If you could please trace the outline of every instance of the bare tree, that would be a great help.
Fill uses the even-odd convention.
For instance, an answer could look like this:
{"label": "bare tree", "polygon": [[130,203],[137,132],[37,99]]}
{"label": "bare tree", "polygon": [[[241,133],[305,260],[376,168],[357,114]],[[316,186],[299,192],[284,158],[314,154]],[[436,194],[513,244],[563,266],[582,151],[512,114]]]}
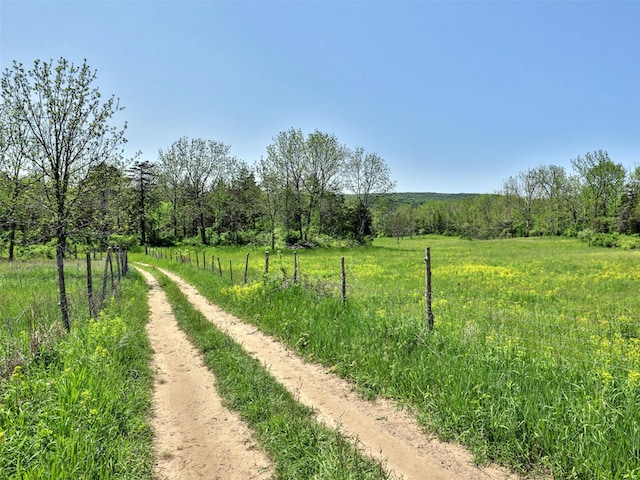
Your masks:
{"label": "bare tree", "polygon": [[335,136],[316,130],[308,136],[305,144],[306,152],[305,173],[303,177],[303,185],[309,196],[309,206],[307,212],[307,231],[311,223],[311,215],[315,212],[318,218],[318,228],[322,232],[325,219],[325,200],[328,194],[340,192],[343,182],[342,172],[344,171],[344,163],[349,153],[347,148],[339,143]]}
{"label": "bare tree", "polygon": [[371,222],[370,211],[375,195],[393,192],[396,184],[391,180],[390,171],[384,160],[375,153],[365,153],[363,148],[357,147],[350,154],[346,163],[345,185],[348,190],[355,195],[357,203],[358,229],[358,235],[362,241],[367,233],[367,225]]}
{"label": "bare tree", "polygon": [[124,135],[125,126],[121,129],[110,125],[111,118],[120,110],[119,101],[113,96],[104,101],[98,88],[94,86],[97,71],[90,69],[85,60],[79,67],[62,58],[57,63],[35,60],[32,70],[26,70],[20,63],[14,62],[12,67],[5,70],[2,77],[2,100],[20,126],[19,135],[15,140],[18,147],[27,157],[40,181],[43,194],[42,205],[47,211],[56,240],[56,255],[61,313],[65,329],[70,330],[64,274],[64,251],[72,228],[77,205],[84,196],[86,186],[91,182],[83,182],[91,168],[121,153],[117,150],[126,142]]}

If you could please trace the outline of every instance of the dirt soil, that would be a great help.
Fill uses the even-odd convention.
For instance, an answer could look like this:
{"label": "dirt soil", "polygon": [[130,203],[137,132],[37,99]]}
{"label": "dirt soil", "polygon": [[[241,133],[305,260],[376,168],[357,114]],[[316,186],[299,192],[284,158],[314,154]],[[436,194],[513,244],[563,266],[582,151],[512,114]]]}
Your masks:
{"label": "dirt soil", "polygon": [[[480,467],[475,464],[470,453],[457,444],[442,442],[423,432],[411,416],[388,400],[380,399],[372,402],[359,397],[351,384],[321,366],[304,361],[294,353],[256,328],[223,311],[198,293],[196,289],[171,272],[159,269],[177,283],[187,298],[206,318],[231,337],[264,365],[277,381],[283,385],[302,403],[314,409],[318,420],[348,436],[367,454],[381,461],[394,478],[409,480],[450,480],[515,479],[519,477],[497,467]],[[156,409],[160,478],[204,478],[205,472],[217,472],[212,478],[267,478],[269,474],[266,461],[260,458],[249,433],[230,420],[230,412],[220,413],[219,401],[214,397],[212,376],[193,380],[197,385],[170,385],[183,380],[169,376],[168,367],[162,358],[157,358],[156,365],[159,375]],[[178,343],[177,337],[185,338],[176,327],[156,327],[155,319],[150,327],[152,342],[160,357],[160,344],[177,356],[170,364],[181,365],[189,372],[202,365],[190,344]],[[155,299],[151,311],[159,310],[167,318],[172,313],[156,282],[151,293]],[[215,404],[214,413],[203,413],[204,405],[187,405],[196,395],[190,392],[203,388],[207,391],[202,402]],[[233,472],[233,467],[240,468],[251,465],[251,472],[244,474]],[[205,466],[205,462],[216,462],[218,455],[224,465]],[[181,468],[191,468],[197,475],[184,473]],[[213,433],[215,438],[210,440],[203,439]],[[203,421],[215,421],[210,426]],[[224,453],[217,453],[224,445]]]}

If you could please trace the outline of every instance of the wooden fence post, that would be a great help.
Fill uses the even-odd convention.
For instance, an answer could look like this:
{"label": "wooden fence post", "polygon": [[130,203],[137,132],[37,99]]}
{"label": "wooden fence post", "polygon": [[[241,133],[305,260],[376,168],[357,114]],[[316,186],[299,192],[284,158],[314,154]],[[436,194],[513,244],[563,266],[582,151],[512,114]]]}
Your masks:
{"label": "wooden fence post", "polygon": [[117,270],[117,275],[118,283],[120,283],[121,279],[121,250],[118,248],[115,253],[116,262]]}
{"label": "wooden fence post", "polygon": [[266,276],[268,274],[269,266],[269,251],[266,251],[265,254],[265,265],[264,272]]}
{"label": "wooden fence post", "polygon": [[293,257],[293,283],[297,283],[297,271],[298,267],[297,258],[297,252],[298,251],[294,250]]}
{"label": "wooden fence post", "polygon": [[342,303],[346,302],[346,279],[345,262],[345,258],[343,255],[341,258],[341,293]]}
{"label": "wooden fence post", "polygon": [[93,296],[92,278],[91,257],[91,252],[87,250],[86,254],[87,274],[87,289],[89,312],[90,318],[96,319],[95,306]]}
{"label": "wooden fence post", "polygon": [[106,287],[108,279],[108,267],[110,263],[110,255],[111,249],[109,246],[107,249],[104,269],[103,274],[102,288],[100,302],[100,307],[101,307],[106,297]]}
{"label": "wooden fence post", "polygon": [[112,296],[115,292],[116,285],[115,282],[115,278],[113,268],[113,260],[111,255],[111,251],[108,259],[110,276],[111,280],[111,294]]}
{"label": "wooden fence post", "polygon": [[217,257],[218,268],[220,277],[222,277],[222,275],[221,262],[220,257]]}
{"label": "wooden fence post", "polygon": [[232,265],[232,261],[230,258],[229,263],[230,278],[230,282],[233,286],[233,272]]}
{"label": "wooden fence post", "polygon": [[199,268],[199,253],[197,249],[195,253],[196,257],[196,266],[198,270]]}
{"label": "wooden fence post", "polygon": [[245,266],[243,278],[243,284],[246,285],[247,281],[248,269],[249,261],[249,257],[250,253],[247,253],[245,262]]}
{"label": "wooden fence post", "polygon": [[211,259],[211,268],[212,272],[215,272],[215,255],[212,254]]}
{"label": "wooden fence post", "polygon": [[431,272],[431,261],[430,248],[427,246],[425,254],[425,300],[426,318],[427,328],[429,331],[433,330],[434,324],[434,316],[432,310],[432,295]]}

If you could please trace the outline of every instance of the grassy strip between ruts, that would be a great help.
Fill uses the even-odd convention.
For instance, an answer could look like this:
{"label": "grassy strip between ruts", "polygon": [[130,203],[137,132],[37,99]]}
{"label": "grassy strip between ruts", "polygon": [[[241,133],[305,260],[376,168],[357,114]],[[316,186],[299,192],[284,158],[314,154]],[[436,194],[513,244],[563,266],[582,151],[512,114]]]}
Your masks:
{"label": "grassy strip between ruts", "polygon": [[127,281],[121,284],[117,300],[110,303],[96,321],[76,322],[70,333],[51,345],[46,353],[25,365],[15,367],[9,379],[0,382],[0,479],[24,480],[31,479],[151,479],[153,458],[152,433],[149,422],[152,375],[149,365],[151,353],[144,328],[148,317],[146,286],[139,274],[130,271]]}
{"label": "grassy strip between ruts", "polygon": [[168,296],[179,324],[194,344],[204,354],[204,362],[217,378],[219,393],[230,408],[237,411],[256,433],[259,441],[275,463],[275,477],[285,479],[364,479],[371,480],[388,478],[382,467],[371,459],[364,457],[353,445],[337,432],[321,425],[313,418],[311,410],[298,403],[262,366],[231,339],[217,329],[190,305],[177,286],[166,277],[154,272]]}

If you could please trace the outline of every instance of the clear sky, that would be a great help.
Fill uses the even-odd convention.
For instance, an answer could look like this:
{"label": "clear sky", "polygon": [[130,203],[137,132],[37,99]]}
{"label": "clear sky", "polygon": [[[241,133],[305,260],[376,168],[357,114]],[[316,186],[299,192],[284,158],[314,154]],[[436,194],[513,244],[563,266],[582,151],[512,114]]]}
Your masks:
{"label": "clear sky", "polygon": [[156,160],[159,149],[165,149],[181,136],[218,140],[231,146],[231,153],[251,164],[262,157],[278,132],[294,127],[307,134],[316,129],[335,134],[341,143],[379,154],[389,166],[398,191],[491,193],[501,188],[506,178],[539,165],[556,164],[570,169],[570,159],[600,149],[607,150],[612,160],[630,169],[640,163],[640,1],[485,2],[379,1],[58,1],[0,0],[0,66],[3,71],[16,60],[31,68],[34,59],[49,60],[64,57],[78,65],[85,59],[98,72],[97,85],[103,94],[118,96],[125,109],[115,118],[118,123],[128,122],[126,154],[143,151],[143,159]]}

